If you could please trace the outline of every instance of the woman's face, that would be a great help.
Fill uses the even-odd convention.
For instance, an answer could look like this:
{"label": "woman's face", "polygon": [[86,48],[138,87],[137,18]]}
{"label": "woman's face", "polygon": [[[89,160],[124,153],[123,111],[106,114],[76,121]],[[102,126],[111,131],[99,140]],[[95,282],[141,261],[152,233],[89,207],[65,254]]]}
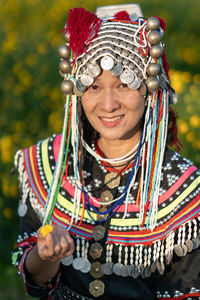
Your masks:
{"label": "woman's face", "polygon": [[82,103],[86,116],[93,127],[100,135],[100,139],[111,140],[130,140],[140,135],[141,129],[141,125],[145,109],[145,102],[144,97],[140,94],[138,90],[132,90],[120,81],[119,77],[112,75],[110,71],[105,71],[95,80],[94,84],[87,89],[82,97]]}

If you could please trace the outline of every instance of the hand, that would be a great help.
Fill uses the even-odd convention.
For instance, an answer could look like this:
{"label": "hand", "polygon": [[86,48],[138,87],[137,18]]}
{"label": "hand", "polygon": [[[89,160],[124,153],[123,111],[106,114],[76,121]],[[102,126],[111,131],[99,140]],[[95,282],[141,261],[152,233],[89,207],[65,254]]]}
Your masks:
{"label": "hand", "polygon": [[72,238],[66,228],[63,227],[59,225],[55,225],[53,228],[53,231],[44,236],[43,235],[41,231],[41,226],[37,232],[38,236],[37,247],[38,254],[42,260],[58,261],[67,256],[70,256],[74,251],[74,243]]}

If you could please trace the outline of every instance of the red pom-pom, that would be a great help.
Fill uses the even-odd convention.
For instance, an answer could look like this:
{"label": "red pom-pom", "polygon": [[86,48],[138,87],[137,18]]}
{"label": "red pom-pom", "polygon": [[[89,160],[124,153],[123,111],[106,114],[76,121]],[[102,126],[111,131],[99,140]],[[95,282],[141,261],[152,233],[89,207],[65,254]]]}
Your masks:
{"label": "red pom-pom", "polygon": [[67,26],[64,30],[64,33],[69,33],[70,39],[69,47],[72,49],[74,58],[75,59],[80,55],[86,51],[89,45],[93,39],[97,36],[99,28],[102,22],[102,20],[95,15],[95,14],[85,10],[84,8],[74,8],[69,11],[68,17]]}
{"label": "red pom-pom", "polygon": [[114,15],[114,16],[116,20],[125,21],[131,21],[130,18],[129,13],[128,15],[127,11],[121,11],[117,13]]}

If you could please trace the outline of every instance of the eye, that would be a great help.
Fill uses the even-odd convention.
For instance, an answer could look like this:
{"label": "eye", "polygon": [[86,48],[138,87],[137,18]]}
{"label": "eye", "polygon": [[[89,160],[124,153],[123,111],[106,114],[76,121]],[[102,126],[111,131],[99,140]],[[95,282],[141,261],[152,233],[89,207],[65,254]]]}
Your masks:
{"label": "eye", "polygon": [[119,87],[122,88],[128,88],[127,84],[123,83],[121,83]]}
{"label": "eye", "polygon": [[98,85],[93,84],[93,86],[92,84],[89,88],[92,90],[97,90],[99,88]]}

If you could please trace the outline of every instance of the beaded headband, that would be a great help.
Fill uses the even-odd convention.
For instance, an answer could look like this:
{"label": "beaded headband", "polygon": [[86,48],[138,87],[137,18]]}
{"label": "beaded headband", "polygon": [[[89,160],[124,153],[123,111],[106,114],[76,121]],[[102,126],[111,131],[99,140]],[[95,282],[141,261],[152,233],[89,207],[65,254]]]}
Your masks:
{"label": "beaded headband", "polygon": [[[136,20],[132,20],[128,13],[124,11],[115,14],[113,18],[109,18],[99,19],[96,15],[79,8],[77,8],[70,11],[67,25],[64,30],[64,37],[67,43],[59,48],[59,54],[61,58],[59,67],[60,73],[65,79],[61,85],[61,90],[65,95],[74,93],[78,96],[82,96],[87,87],[93,84],[96,77],[100,75],[102,70],[108,70],[114,75],[119,77],[123,84],[127,84],[129,88],[134,90],[140,88],[147,89],[148,92],[152,92],[161,88],[170,90],[170,103],[175,103],[178,98],[169,84],[168,73],[168,66],[164,52],[162,38],[164,34],[165,26],[165,22],[161,19],[157,17],[151,17],[147,20],[141,17]],[[87,18],[88,27],[81,26],[81,22]],[[73,55],[70,60],[70,49],[72,50]],[[85,35],[85,39],[81,37]],[[76,19],[76,24],[73,23]]]}

